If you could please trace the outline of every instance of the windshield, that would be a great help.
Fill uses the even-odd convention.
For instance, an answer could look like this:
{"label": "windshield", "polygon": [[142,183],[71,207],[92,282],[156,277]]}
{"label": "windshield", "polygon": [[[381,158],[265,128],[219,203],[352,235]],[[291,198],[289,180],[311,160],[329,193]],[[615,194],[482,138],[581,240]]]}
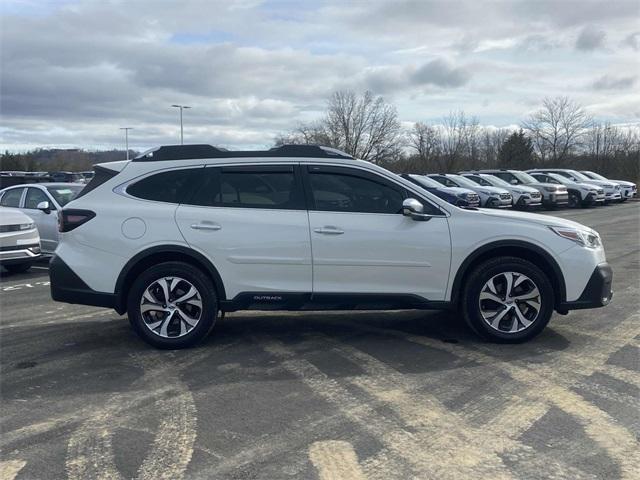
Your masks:
{"label": "windshield", "polygon": [[436,181],[431,178],[425,176],[419,175],[411,175],[411,177],[417,181],[422,185],[426,187],[433,188],[442,188],[443,185]]}
{"label": "windshield", "polygon": [[537,183],[537,180],[529,174],[524,172],[510,172],[522,183],[526,183],[524,184],[531,183]]}
{"label": "windshield", "polygon": [[491,183],[484,178],[477,176],[465,176],[464,178],[468,179],[479,185],[484,186],[493,186]]}
{"label": "windshield", "polygon": [[584,172],[580,172],[582,173],[586,176],[590,177],[591,179],[595,179],[604,181],[608,181],[608,179],[601,175],[594,172],[588,171]]}
{"label": "windshield", "polygon": [[459,175],[447,175],[446,179],[447,178],[449,178],[460,186],[465,187],[469,187],[467,188],[473,189],[478,186],[477,185],[477,184],[470,180],[466,178]]}
{"label": "windshield", "polygon": [[492,186],[505,187],[511,187],[514,186],[510,184],[504,180],[498,177],[491,175],[487,175],[486,177],[482,177],[488,181]]}
{"label": "windshield", "polygon": [[558,182],[564,185],[573,184],[577,183],[575,182],[570,179],[558,174],[554,173],[548,173],[547,175]]}
{"label": "windshield", "polygon": [[72,185],[66,185],[68,186],[50,187],[46,187],[48,191],[51,195],[62,208],[73,199],[85,186],[79,185],[78,186]]}
{"label": "windshield", "polygon": [[573,170],[567,170],[568,173],[573,177],[578,180],[590,182],[588,181],[592,180],[592,179],[581,173],[577,171]]}

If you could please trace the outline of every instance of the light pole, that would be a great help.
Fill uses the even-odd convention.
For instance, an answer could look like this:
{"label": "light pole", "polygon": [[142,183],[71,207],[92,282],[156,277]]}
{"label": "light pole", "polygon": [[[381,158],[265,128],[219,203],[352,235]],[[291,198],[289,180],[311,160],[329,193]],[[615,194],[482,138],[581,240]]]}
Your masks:
{"label": "light pole", "polygon": [[124,130],[125,132],[125,136],[126,156],[126,160],[129,160],[129,156],[128,137],[128,131],[134,128],[132,127],[120,127],[120,130]]}
{"label": "light pole", "polygon": [[193,108],[189,106],[175,104],[170,106],[181,109],[180,110],[180,135],[181,145],[183,145],[183,109],[188,109]]}

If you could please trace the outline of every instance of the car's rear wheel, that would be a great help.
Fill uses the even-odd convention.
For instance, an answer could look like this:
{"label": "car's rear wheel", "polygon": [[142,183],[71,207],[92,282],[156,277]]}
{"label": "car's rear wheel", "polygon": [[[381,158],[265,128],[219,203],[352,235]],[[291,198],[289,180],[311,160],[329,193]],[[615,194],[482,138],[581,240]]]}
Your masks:
{"label": "car's rear wheel", "polygon": [[31,266],[31,262],[24,262],[26,263],[21,263],[4,265],[4,266],[9,272],[14,274],[19,273],[23,273],[29,270]]}
{"label": "car's rear wheel", "polygon": [[218,305],[214,286],[209,277],[196,267],[182,262],[166,262],[154,266],[144,271],[133,283],[128,300],[128,313],[130,322],[136,333],[148,343],[158,348],[171,349],[178,349],[192,346],[205,338],[213,326],[217,317]]}
{"label": "car's rear wheel", "polygon": [[549,321],[553,312],[554,296],[552,284],[544,272],[531,262],[515,257],[498,257],[486,261],[476,267],[470,275],[465,287],[462,302],[464,318],[471,328],[482,337],[489,340],[504,343],[519,343],[533,338],[543,330]]}

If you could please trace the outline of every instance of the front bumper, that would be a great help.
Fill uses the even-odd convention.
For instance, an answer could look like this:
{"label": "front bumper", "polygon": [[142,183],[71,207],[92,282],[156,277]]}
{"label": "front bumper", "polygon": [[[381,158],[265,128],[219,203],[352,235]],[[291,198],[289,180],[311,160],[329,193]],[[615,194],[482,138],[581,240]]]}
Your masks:
{"label": "front bumper", "polygon": [[524,207],[537,207],[542,205],[542,197],[540,196],[534,198],[529,195],[521,195],[516,203],[516,206],[521,208]]}
{"label": "front bumper", "polygon": [[49,268],[51,297],[54,301],[103,307],[115,308],[117,299],[115,294],[100,292],[91,289],[62,259],[54,254],[50,261]]}
{"label": "front bumper", "polygon": [[580,297],[576,301],[565,302],[558,305],[557,311],[561,313],[565,313],[570,310],[597,308],[608,305],[611,301],[613,294],[612,287],[613,271],[608,263],[604,262],[596,266]]}
{"label": "front bumper", "polygon": [[32,244],[8,247],[0,247],[0,264],[4,265],[17,264],[34,261],[40,258],[41,254],[39,243],[34,243]]}
{"label": "front bumper", "polygon": [[567,191],[562,193],[550,193],[543,197],[543,203],[549,206],[554,206],[567,205],[569,201],[569,195]]}
{"label": "front bumper", "polygon": [[613,193],[605,193],[605,201],[609,202],[612,201],[616,201],[621,200],[622,197],[620,191],[617,191]]}

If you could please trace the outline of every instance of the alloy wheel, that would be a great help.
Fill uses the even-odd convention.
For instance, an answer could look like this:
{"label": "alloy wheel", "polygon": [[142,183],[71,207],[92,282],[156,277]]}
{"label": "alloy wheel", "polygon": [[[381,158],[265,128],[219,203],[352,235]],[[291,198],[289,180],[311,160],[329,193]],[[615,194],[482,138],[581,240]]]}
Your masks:
{"label": "alloy wheel", "polygon": [[177,338],[185,336],[195,328],[201,319],[203,309],[201,295],[197,288],[190,282],[180,277],[169,276],[156,279],[145,289],[140,302],[140,312],[145,326],[154,334],[164,338]]}
{"label": "alloy wheel", "polygon": [[479,306],[481,315],[485,323],[493,329],[502,333],[518,333],[530,327],[537,320],[541,307],[541,298],[539,289],[532,279],[522,273],[509,271],[499,273],[488,280],[481,290],[479,297]]}

